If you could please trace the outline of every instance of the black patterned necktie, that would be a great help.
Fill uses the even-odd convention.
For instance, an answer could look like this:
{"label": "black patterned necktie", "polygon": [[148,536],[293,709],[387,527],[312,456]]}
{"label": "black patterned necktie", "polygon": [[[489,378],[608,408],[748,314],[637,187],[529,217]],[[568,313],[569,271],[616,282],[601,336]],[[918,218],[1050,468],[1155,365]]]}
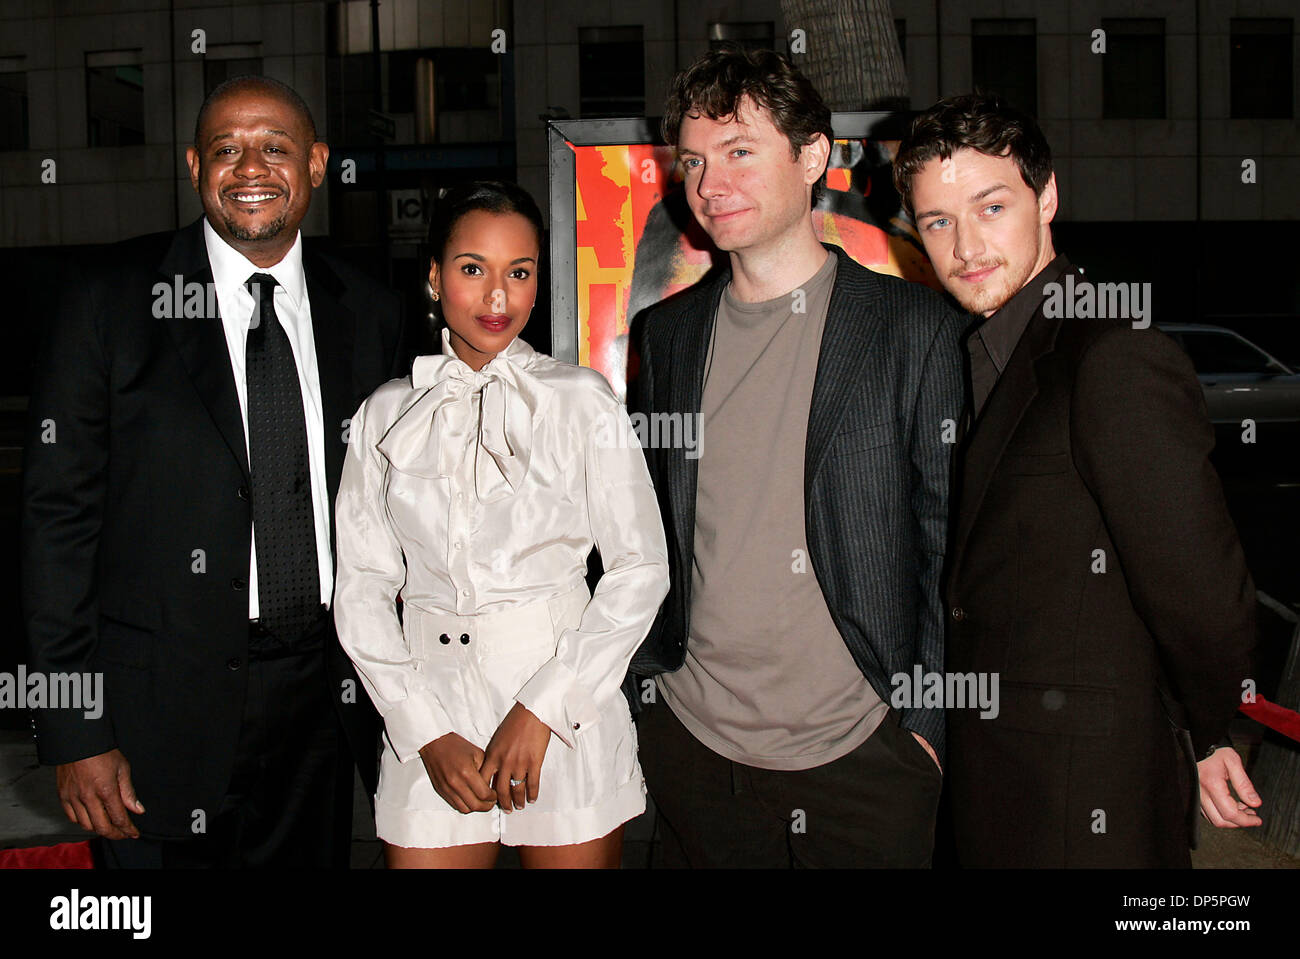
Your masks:
{"label": "black patterned necktie", "polygon": [[305,416],[298,372],[288,337],[277,316],[274,304],[275,279],[267,274],[253,274],[246,284],[258,304],[246,340],[246,367],[251,495],[255,541],[260,625],[274,637],[290,644],[319,616],[321,601],[315,526]]}

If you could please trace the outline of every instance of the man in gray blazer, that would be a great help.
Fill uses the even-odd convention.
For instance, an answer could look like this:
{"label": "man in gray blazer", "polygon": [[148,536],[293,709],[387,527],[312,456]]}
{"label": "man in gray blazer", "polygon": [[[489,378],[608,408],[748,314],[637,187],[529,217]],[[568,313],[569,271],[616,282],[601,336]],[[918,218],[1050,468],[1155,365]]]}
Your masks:
{"label": "man in gray blazer", "polygon": [[647,448],[670,545],[671,591],[633,665],[629,689],[643,710],[639,729],[642,765],[659,813],[664,864],[700,866],[927,866],[932,854],[944,729],[943,709],[899,693],[897,677],[939,673],[944,666],[939,581],[945,550],[950,456],[963,394],[957,341],[966,318],[923,287],[864,270],[837,247],[818,243],[809,211],[822,184],[833,136],[830,112],[809,82],[783,56],[769,52],[717,51],[678,76],[665,111],[664,137],[679,148],[689,208],[730,264],[719,276],[649,310],[645,317],[633,411],[698,418],[702,449]]}

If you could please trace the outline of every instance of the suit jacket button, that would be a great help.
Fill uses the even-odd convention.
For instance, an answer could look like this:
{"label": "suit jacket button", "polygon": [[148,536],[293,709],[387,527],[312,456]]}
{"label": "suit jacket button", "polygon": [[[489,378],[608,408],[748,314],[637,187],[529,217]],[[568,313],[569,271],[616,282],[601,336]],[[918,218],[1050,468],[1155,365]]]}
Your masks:
{"label": "suit jacket button", "polygon": [[246,590],[247,584],[244,580],[237,578],[231,580],[231,585],[234,590],[239,591]]}
{"label": "suit jacket button", "polygon": [[452,641],[449,635],[444,633],[439,636],[439,642],[444,645],[448,644]]}
{"label": "suit jacket button", "polygon": [[239,670],[242,666],[242,662],[238,657],[228,660],[227,665],[230,670],[235,671]]}
{"label": "suit jacket button", "polygon": [[247,486],[242,485],[237,488],[237,495],[242,501],[250,501],[250,492]]}
{"label": "suit jacket button", "polygon": [[951,613],[953,620],[958,621],[964,620],[966,615],[964,609],[958,605],[952,608]]}

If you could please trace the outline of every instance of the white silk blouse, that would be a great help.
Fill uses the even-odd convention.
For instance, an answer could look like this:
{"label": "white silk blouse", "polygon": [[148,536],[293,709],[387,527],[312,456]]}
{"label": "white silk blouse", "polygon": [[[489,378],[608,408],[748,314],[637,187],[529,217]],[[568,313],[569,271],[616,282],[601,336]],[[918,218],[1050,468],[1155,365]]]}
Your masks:
{"label": "white silk blouse", "polygon": [[351,421],[349,444],[336,503],[337,568],[334,608],[339,637],[385,722],[389,743],[402,763],[418,757],[419,748],[453,730],[440,696],[415,666],[398,617],[396,599],[432,612],[472,615],[538,602],[566,593],[585,579],[586,559],[594,543],[605,569],[577,627],[559,633],[555,654],[526,682],[516,698],[569,745],[600,718],[599,706],[614,696],[668,589],[666,545],[656,497],[636,434],[623,407],[599,372],[557,361],[517,339],[477,372],[457,358],[444,328],[442,354],[417,357],[410,377],[388,381],[363,402]]}

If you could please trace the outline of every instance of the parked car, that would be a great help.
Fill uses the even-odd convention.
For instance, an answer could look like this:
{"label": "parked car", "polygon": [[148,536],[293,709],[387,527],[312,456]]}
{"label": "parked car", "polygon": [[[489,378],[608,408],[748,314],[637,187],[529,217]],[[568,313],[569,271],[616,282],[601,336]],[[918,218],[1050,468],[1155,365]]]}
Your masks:
{"label": "parked car", "polygon": [[1158,324],[1159,328],[1174,339],[1189,355],[1204,391],[1211,421],[1217,424],[1239,424],[1247,418],[1259,423],[1300,423],[1300,375],[1255,344],[1233,331],[1222,327],[1196,324]]}

